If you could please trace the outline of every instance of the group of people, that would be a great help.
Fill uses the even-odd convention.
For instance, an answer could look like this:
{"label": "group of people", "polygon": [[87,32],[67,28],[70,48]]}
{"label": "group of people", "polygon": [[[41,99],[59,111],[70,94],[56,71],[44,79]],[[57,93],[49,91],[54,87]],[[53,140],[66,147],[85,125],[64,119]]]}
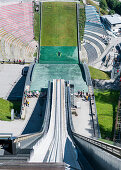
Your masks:
{"label": "group of people", "polygon": [[35,97],[39,97],[40,93],[39,91],[25,91],[24,94],[25,97],[30,98]]}
{"label": "group of people", "polygon": [[25,64],[25,59],[21,60],[20,59],[18,60],[19,59],[15,60],[14,58],[13,63],[16,64]]}
{"label": "group of people", "polygon": [[[12,60],[8,59],[9,60],[5,62],[17,64],[25,64],[25,59],[21,60],[22,59],[17,60],[19,59],[15,60],[16,59]],[[1,64],[5,64],[3,63],[6,61],[2,60]]]}
{"label": "group of people", "polygon": [[25,106],[28,106],[29,108],[29,100],[27,99],[34,97],[39,97],[40,93],[39,91],[31,91],[33,92],[26,90],[24,92],[24,99],[22,108],[23,110]]}
{"label": "group of people", "polygon": [[[78,97],[84,98],[86,101],[90,101],[91,100],[91,96],[87,91],[85,96],[84,90],[82,91],[78,91]],[[92,100],[94,98],[94,94],[92,94]]]}

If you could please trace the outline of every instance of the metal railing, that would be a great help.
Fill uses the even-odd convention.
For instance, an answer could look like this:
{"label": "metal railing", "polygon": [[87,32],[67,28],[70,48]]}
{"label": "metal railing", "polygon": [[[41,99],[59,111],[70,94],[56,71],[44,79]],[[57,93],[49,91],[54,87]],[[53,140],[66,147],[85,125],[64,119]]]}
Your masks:
{"label": "metal railing", "polygon": [[101,149],[106,151],[117,157],[121,159],[121,148],[116,146],[114,146],[110,144],[97,140],[93,138],[91,138],[77,134],[73,132],[72,131],[73,136],[81,139],[89,143],[98,147],[98,148],[102,148]]}
{"label": "metal railing", "polygon": [[0,140],[5,140],[12,139],[12,133],[0,133]]}

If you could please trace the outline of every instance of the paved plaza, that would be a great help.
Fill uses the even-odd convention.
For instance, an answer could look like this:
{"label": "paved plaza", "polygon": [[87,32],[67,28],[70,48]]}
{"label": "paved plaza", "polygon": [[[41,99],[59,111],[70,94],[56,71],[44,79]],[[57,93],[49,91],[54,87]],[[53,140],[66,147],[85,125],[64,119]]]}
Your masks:
{"label": "paved plaza", "polygon": [[0,84],[0,98],[2,98],[7,99],[10,95],[15,97],[19,96],[20,98],[23,94],[23,90],[26,76],[22,76],[22,70],[25,66],[29,66],[28,65],[12,64],[0,64],[0,81],[1,79]]}

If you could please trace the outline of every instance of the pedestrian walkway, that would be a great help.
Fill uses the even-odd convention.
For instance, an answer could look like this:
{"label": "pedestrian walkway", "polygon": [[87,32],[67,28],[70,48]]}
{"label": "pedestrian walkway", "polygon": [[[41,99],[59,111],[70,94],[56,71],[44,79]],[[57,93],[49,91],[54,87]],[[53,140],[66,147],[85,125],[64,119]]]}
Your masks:
{"label": "pedestrian walkway", "polygon": [[89,109],[90,109],[89,106],[89,101],[85,101],[85,99],[84,98],[76,97],[75,98],[75,106],[77,106],[76,110],[77,116],[73,114],[72,115],[72,119],[74,127],[76,133],[82,135],[89,137],[93,137],[94,135],[92,120],[92,117],[91,117]]}
{"label": "pedestrian walkway", "polygon": [[[12,95],[14,96],[18,96],[22,95],[23,92],[22,91],[24,85],[24,81],[25,77],[22,78],[21,72],[22,74],[22,70],[25,66],[29,66],[27,65],[11,64],[0,64],[0,81],[1,79],[0,84],[0,98],[2,98],[7,99],[12,91],[13,91],[16,92]],[[15,91],[15,87],[17,87],[17,90]]]}

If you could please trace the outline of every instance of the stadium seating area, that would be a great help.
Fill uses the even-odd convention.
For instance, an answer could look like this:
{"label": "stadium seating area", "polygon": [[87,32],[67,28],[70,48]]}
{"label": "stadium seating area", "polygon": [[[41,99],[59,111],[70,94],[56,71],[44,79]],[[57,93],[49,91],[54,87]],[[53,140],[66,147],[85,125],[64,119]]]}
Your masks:
{"label": "stadium seating area", "polygon": [[[108,36],[100,20],[99,14],[97,12],[95,7],[90,5],[86,5],[88,6],[85,6],[86,20],[85,24],[84,37],[84,48],[86,49],[88,57],[88,63],[91,63],[92,62],[97,58],[103,53],[105,49],[107,44],[104,37],[107,37]],[[98,52],[99,51],[101,52]]]}
{"label": "stadium seating area", "polygon": [[32,39],[34,39],[33,20],[33,15],[34,17],[33,11],[33,7],[32,3],[28,2],[26,3],[19,3],[10,5],[2,6],[0,8],[0,60],[4,60],[11,59],[11,60],[16,59],[24,59],[27,61],[32,61],[33,59],[33,55],[35,51],[37,44],[37,42]]}
{"label": "stadium seating area", "polygon": [[85,50],[86,49],[88,57],[88,63],[91,63],[95,61],[95,60],[98,56],[96,49],[89,43],[86,43],[84,46]]}

